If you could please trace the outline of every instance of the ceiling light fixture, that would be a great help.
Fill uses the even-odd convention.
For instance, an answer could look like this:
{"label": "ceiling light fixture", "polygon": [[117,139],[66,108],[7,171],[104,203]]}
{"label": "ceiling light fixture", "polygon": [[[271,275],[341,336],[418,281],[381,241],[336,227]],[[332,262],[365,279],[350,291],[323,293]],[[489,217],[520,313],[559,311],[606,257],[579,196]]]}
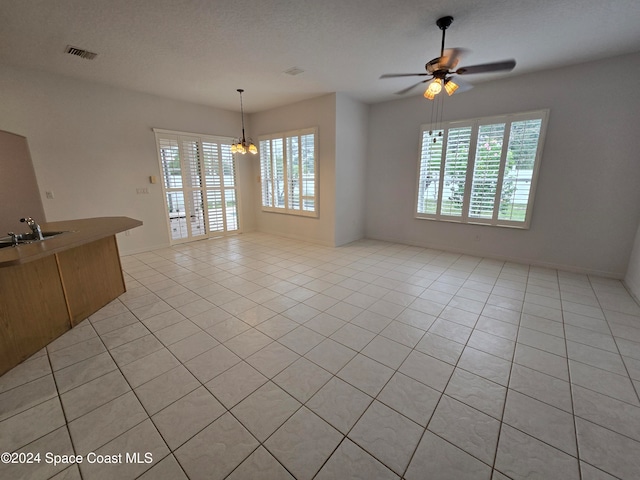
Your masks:
{"label": "ceiling light fixture", "polygon": [[231,152],[234,153],[246,154],[248,150],[252,154],[257,154],[257,148],[250,138],[248,143],[245,138],[244,118],[242,98],[243,89],[237,89],[240,95],[241,114],[242,124],[242,135],[241,139],[235,140],[231,147]]}

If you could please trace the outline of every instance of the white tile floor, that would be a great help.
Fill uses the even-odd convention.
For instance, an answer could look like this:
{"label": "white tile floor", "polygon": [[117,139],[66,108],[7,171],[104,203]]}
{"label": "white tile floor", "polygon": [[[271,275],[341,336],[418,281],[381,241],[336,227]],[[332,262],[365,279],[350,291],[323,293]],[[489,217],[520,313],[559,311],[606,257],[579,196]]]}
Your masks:
{"label": "white tile floor", "polygon": [[[581,479],[640,478],[640,309],[618,281],[413,247],[365,240],[340,248],[328,248],[257,233],[200,242],[122,258],[128,292],[0,379],[0,451],[41,453],[41,463],[26,465],[0,464],[0,478],[113,479],[390,479]],[[142,463],[89,463],[90,451],[104,456],[140,452]],[[45,453],[85,456],[82,464],[55,466],[45,461]],[[153,462],[143,463],[148,452]]]}

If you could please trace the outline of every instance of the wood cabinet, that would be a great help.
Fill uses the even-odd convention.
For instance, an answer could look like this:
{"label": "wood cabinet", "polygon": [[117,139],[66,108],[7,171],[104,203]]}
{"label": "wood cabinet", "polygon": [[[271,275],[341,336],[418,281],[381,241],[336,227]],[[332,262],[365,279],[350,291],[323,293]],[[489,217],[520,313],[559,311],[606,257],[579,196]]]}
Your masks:
{"label": "wood cabinet", "polygon": [[142,222],[124,217],[109,217],[45,224],[43,229],[69,232],[57,237],[26,245],[0,249],[0,376],[126,291],[122,272],[115,233],[139,226]]}
{"label": "wood cabinet", "polygon": [[0,270],[0,375],[31,355],[68,330],[71,326],[62,284],[58,271],[58,266],[54,256],[50,256],[25,264],[15,265]]}
{"label": "wood cabinet", "polygon": [[56,254],[60,276],[66,299],[72,326],[74,326],[123,293],[125,289],[115,235]]}

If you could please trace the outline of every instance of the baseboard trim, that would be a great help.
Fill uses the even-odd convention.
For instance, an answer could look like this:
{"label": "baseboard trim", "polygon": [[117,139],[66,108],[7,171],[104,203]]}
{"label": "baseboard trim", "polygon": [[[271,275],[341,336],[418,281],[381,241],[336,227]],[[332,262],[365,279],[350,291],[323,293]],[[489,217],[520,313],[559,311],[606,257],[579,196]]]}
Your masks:
{"label": "baseboard trim", "polygon": [[604,271],[550,262],[546,262],[528,258],[496,255],[488,255],[484,253],[467,249],[453,248],[427,242],[422,243],[414,242],[408,242],[391,237],[379,236],[365,236],[366,239],[395,243],[406,245],[432,249],[461,254],[497,260],[530,265],[538,267],[560,270],[575,273],[591,275],[621,280],[625,277],[623,273],[618,272]]}
{"label": "baseboard trim", "polygon": [[159,244],[133,249],[122,249],[119,244],[119,251],[120,257],[134,255],[151,251],[156,250],[162,249],[170,247],[170,243],[162,243],[164,244]]}
{"label": "baseboard trim", "polygon": [[261,229],[263,230],[258,230],[258,232],[285,238],[295,240],[302,241],[314,244],[319,245],[330,247],[336,247],[335,243],[330,241],[325,241],[314,238],[305,237],[305,236],[288,233],[289,232],[285,233],[280,231],[272,231]]}
{"label": "baseboard trim", "polygon": [[628,292],[636,302],[640,305],[640,285],[638,285],[632,282],[630,282],[625,278],[622,282]]}

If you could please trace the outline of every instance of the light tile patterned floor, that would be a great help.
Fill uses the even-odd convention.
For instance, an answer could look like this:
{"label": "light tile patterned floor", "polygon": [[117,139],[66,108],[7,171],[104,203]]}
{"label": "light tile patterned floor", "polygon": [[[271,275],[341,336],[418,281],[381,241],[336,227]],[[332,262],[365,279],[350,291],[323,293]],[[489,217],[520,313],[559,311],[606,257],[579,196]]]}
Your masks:
{"label": "light tile patterned floor", "polygon": [[[0,478],[113,479],[380,479],[581,479],[638,478],[640,466],[640,309],[618,281],[389,243],[365,240],[340,248],[329,248],[257,233],[199,242],[122,258],[129,291],[0,379],[0,451],[42,453],[42,463],[27,465],[0,464]],[[142,463],[100,464],[87,462],[89,452],[105,455],[141,453]],[[53,465],[44,461],[44,453],[85,455],[80,465]],[[143,463],[147,452],[154,462]]]}

